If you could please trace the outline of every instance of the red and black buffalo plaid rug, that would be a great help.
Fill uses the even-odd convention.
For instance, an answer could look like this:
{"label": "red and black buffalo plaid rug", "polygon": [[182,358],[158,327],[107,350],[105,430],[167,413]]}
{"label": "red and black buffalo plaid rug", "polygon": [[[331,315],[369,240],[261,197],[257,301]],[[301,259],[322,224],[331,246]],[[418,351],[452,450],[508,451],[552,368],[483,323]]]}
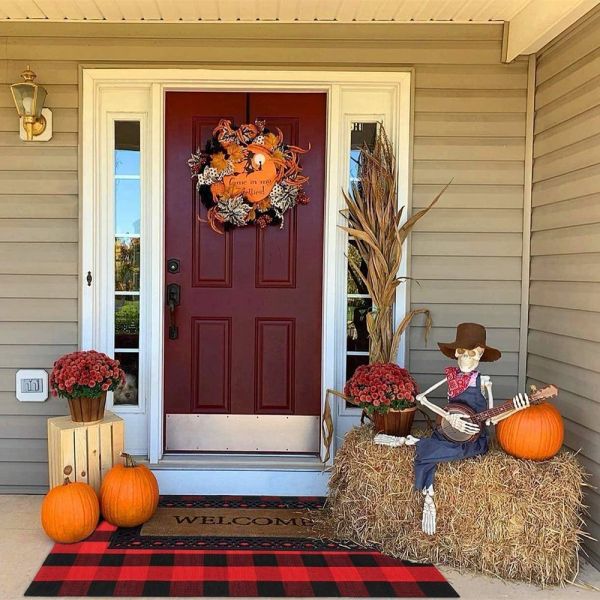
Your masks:
{"label": "red and black buffalo plaid rug", "polygon": [[[140,528],[120,529],[102,521],[95,532],[83,542],[69,545],[56,544],[26,592],[25,596],[188,597],[433,597],[459,597],[434,565],[413,563],[397,560],[372,549],[361,548],[351,544],[311,539],[263,538],[144,536]],[[317,498],[283,498],[180,496],[162,496],[160,507],[213,508],[221,506],[247,508],[271,506],[295,508],[319,508],[324,500]]]}

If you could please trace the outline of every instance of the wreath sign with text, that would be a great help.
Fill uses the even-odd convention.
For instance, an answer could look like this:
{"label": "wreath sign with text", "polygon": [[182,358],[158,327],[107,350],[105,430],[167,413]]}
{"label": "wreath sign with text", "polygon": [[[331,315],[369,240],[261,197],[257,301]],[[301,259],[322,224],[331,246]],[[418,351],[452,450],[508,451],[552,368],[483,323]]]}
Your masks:
{"label": "wreath sign with text", "polygon": [[306,204],[310,201],[302,188],[308,180],[299,164],[299,155],[309,151],[284,143],[282,130],[271,131],[265,127],[265,121],[256,121],[252,124],[243,124],[238,127],[234,126],[230,120],[222,119],[214,130],[203,152],[199,150],[188,161],[192,176],[197,178],[196,186],[202,202],[208,210],[207,218],[211,227],[219,233],[232,228],[254,224],[262,228],[272,224],[283,226],[285,213],[297,204]]}

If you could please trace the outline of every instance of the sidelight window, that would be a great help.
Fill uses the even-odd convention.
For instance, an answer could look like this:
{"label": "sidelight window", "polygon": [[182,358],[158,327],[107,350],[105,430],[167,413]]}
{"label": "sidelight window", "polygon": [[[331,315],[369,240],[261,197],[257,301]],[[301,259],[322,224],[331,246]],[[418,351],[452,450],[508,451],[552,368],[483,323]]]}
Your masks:
{"label": "sidelight window", "polygon": [[[360,271],[366,275],[366,265],[360,259],[355,240],[350,237],[348,241],[347,252],[348,259],[347,270],[346,303],[346,320],[347,324],[346,341],[346,379],[350,378],[358,366],[368,364],[369,354],[369,346],[366,317],[372,306],[372,301],[362,280],[354,268],[350,267],[350,261],[356,265],[360,265]],[[352,122],[351,126],[350,145],[349,176],[350,185],[358,183],[359,168],[362,152],[365,146],[370,148],[374,146],[377,130],[377,122]]]}
{"label": "sidelight window", "polygon": [[116,120],[114,124],[114,164],[113,169],[114,189],[114,355],[120,362],[126,374],[126,383],[114,392],[113,403],[117,406],[139,406],[138,381],[140,358],[140,279],[141,174],[140,147],[140,121]]}

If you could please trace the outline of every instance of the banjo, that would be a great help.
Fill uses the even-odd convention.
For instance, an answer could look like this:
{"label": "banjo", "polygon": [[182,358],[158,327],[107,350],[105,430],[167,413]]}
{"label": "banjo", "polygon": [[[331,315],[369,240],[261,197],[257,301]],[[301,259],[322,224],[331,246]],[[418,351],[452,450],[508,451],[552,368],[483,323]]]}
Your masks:
{"label": "banjo", "polygon": [[[443,416],[438,416],[436,423],[436,428],[447,440],[458,443],[474,441],[478,439],[484,429],[486,420],[510,411],[514,409],[512,400],[508,400],[499,406],[482,412],[477,413],[466,405],[461,403],[448,403],[443,409],[451,414],[459,414],[465,416],[464,421],[469,421],[479,426],[479,431],[473,434],[461,432],[451,426]],[[530,404],[539,404],[558,395],[558,388],[554,385],[548,385],[532,392],[529,396]]]}

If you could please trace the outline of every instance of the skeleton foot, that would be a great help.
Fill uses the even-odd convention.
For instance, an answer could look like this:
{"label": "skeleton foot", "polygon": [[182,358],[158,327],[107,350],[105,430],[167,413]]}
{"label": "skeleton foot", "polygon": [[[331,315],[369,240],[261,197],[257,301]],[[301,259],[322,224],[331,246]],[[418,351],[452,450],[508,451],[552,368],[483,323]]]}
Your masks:
{"label": "skeleton foot", "polygon": [[374,443],[381,445],[385,445],[393,447],[398,447],[406,445],[413,445],[420,440],[410,435],[406,437],[393,436],[381,433],[378,433],[374,438]]}
{"label": "skeleton foot", "polygon": [[436,527],[436,509],[433,497],[434,493],[432,485],[423,489],[423,494],[425,497],[423,509],[422,524],[422,531],[428,535],[435,535]]}

